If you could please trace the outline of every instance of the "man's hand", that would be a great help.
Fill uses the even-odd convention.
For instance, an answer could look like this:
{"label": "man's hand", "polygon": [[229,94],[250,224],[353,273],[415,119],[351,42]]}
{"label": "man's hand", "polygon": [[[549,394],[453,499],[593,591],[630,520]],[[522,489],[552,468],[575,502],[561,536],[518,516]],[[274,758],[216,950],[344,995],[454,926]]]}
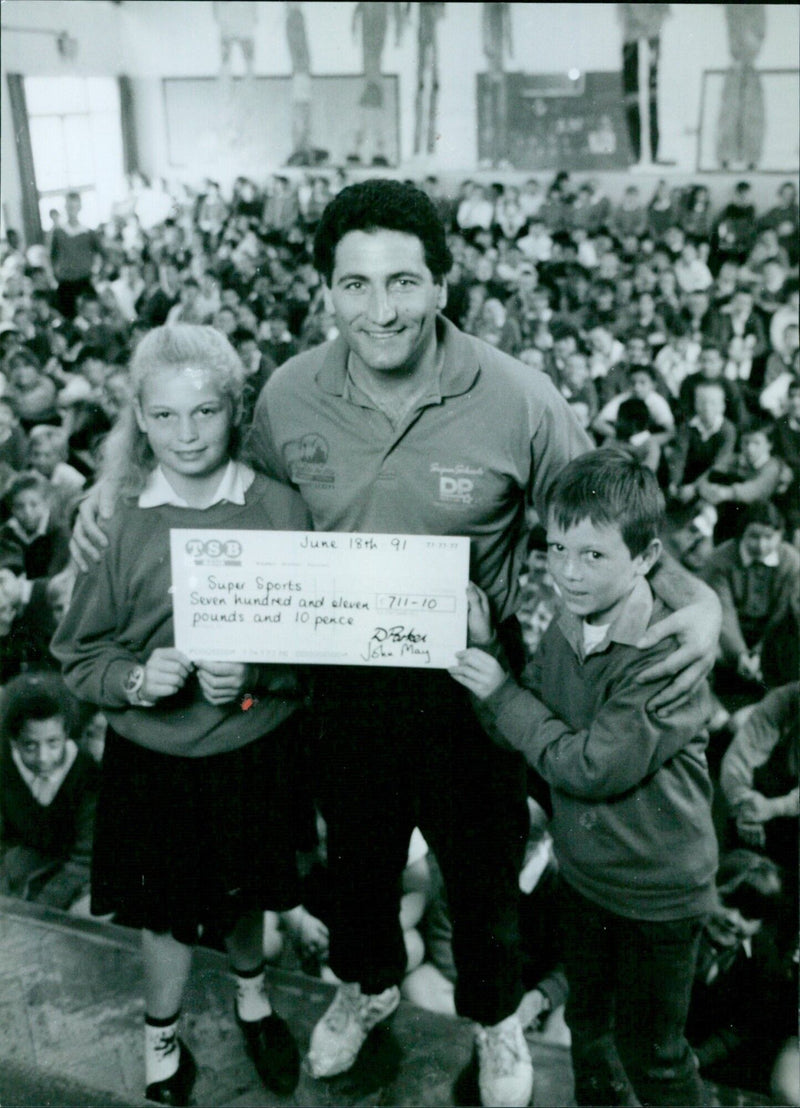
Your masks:
{"label": "man's hand", "polygon": [[493,636],[493,631],[490,606],[487,594],[471,581],[467,589],[468,611],[468,639],[471,645],[477,646],[489,643]]}
{"label": "man's hand", "polygon": [[156,648],[149,657],[144,667],[144,679],[139,694],[143,700],[152,702],[175,694],[184,684],[192,670],[193,665],[190,659],[174,648]]}
{"label": "man's hand", "polygon": [[98,483],[92,487],[80,505],[70,543],[70,554],[74,563],[81,572],[85,572],[91,565],[99,560],[109,541],[102,527],[103,522],[111,517],[114,507],[114,498],[113,491],[109,486]]}
{"label": "man's hand", "polygon": [[214,662],[197,662],[196,667],[199,684],[205,698],[212,705],[219,706],[229,703],[239,697],[246,689],[249,684],[254,684],[254,667],[244,663]]}
{"label": "man's hand", "polygon": [[500,687],[506,679],[506,673],[496,659],[487,653],[476,648],[469,648],[457,654],[458,665],[449,670],[450,675],[480,700],[484,700]]}
{"label": "man's hand", "polygon": [[714,666],[717,656],[717,646],[721,622],[721,606],[715,594],[708,592],[708,602],[691,604],[676,611],[666,618],[651,626],[637,645],[639,649],[647,649],[673,635],[680,646],[662,661],[644,670],[638,677],[639,682],[644,683],[670,677],[675,678],[649,702],[648,707],[658,715],[668,715],[688,699]]}

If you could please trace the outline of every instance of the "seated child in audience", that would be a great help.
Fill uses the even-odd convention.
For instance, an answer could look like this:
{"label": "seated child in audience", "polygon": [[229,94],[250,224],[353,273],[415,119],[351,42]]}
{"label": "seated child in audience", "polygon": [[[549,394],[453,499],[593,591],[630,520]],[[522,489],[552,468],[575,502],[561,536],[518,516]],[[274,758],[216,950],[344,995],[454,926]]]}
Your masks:
{"label": "seated child in audience", "polygon": [[739,383],[727,380],[724,375],[724,360],[720,347],[715,343],[704,341],[699,354],[697,371],[684,378],[679,390],[677,406],[678,412],[688,419],[694,414],[694,399],[696,386],[700,383],[710,381],[718,382],[725,391],[726,404],[725,409],[727,417],[740,431],[745,424],[746,412],[743,397]]}
{"label": "seated child in audience", "polygon": [[800,771],[800,683],[794,681],[786,685],[770,690],[760,702],[732,717],[734,736],[722,759],[720,785],[738,839],[753,849],[762,850],[783,868],[785,878],[784,901],[787,915],[796,917],[798,881],[798,817],[800,813],[798,778]]}
{"label": "seated child in audience", "polygon": [[302,741],[299,710],[302,703],[295,675],[283,667],[242,665],[233,661],[191,660],[175,648],[170,593],[170,527],[307,530],[309,517],[296,493],[235,461],[244,377],[241,363],[227,340],[211,327],[177,324],[152,330],[137,346],[131,365],[132,403],[124,410],[106,447],[104,478],[118,491],[119,505],[109,524],[109,544],[102,561],[77,579],[72,601],[52,643],[70,688],[81,700],[101,707],[108,720],[92,870],[92,912],[114,912],[141,929],[145,976],[145,1061],[147,1098],[166,1104],[188,1104],[197,1071],[191,1052],[178,1037],[178,1022],[194,944],[206,922],[223,933],[236,983],[236,1014],[246,1047],[264,1084],[285,1095],[293,1090],[299,1077],[299,1053],[287,1026],[272,1010],[264,978],[263,911],[288,909],[300,902],[296,858],[294,751]]}
{"label": "seated child in audience", "polygon": [[[737,849],[722,857],[717,878],[719,905],[705,920],[686,1029],[702,1076],[726,1086],[746,1089],[764,1096],[758,1103],[772,1103],[768,1098],[775,1068],[784,1046],[797,1032],[797,965],[792,956],[797,940],[796,932],[787,942],[777,922],[782,894],[782,872],[771,859],[746,849]],[[773,1101],[778,1104],[797,1103],[797,1099]]]}
{"label": "seated child in audience", "polygon": [[[530,766],[549,783],[553,809],[552,834],[563,885],[563,952],[570,992],[565,1017],[571,1032],[576,1098],[579,1104],[617,1103],[623,1076],[644,1104],[705,1105],[705,1096],[684,1031],[702,918],[713,907],[717,851],[703,729],[711,708],[708,689],[701,685],[675,712],[662,718],[647,710],[654,686],[639,683],[636,676],[663,654],[663,646],[641,651],[636,645],[650,624],[662,617],[663,606],[651,591],[646,576],[659,557],[664,502],[653,472],[617,450],[605,447],[571,462],[555,480],[548,503],[547,529],[550,568],[566,609],[549,629],[519,685],[487,648],[496,650],[485,595],[470,585],[469,631],[473,645],[461,654],[452,675],[474,695],[477,711],[493,740],[522,752]],[[611,1074],[608,1047],[611,1043],[625,1070],[622,1077]]]}
{"label": "seated child in audience", "polygon": [[658,352],[654,361],[655,367],[666,384],[672,397],[677,398],[682,384],[686,377],[695,371],[700,351],[700,345],[692,339],[688,326],[683,319],[677,317],[671,327],[666,342]]}
{"label": "seated child in audience", "polygon": [[591,325],[588,335],[590,350],[589,364],[591,377],[594,381],[606,377],[613,368],[621,363],[625,356],[625,347],[614,335],[609,326],[604,325],[599,322],[595,322]]}
{"label": "seated child in audience", "polygon": [[28,438],[29,444],[28,463],[31,469],[39,473],[49,481],[51,488],[61,494],[62,502],[66,505],[74,495],[82,490],[86,483],[86,477],[68,463],[68,438],[64,429],[45,424],[39,424],[30,429]]}
{"label": "seated child in audience", "polygon": [[618,409],[612,438],[607,441],[609,445],[615,442],[626,448],[631,455],[654,472],[658,474],[661,458],[661,446],[659,434],[653,433],[650,415],[646,403],[640,397],[632,396],[622,401]]}
{"label": "seated child in audience", "polygon": [[742,432],[739,451],[725,467],[715,468],[698,479],[695,485],[700,498],[718,508],[719,522],[715,534],[717,542],[725,541],[738,531],[737,520],[742,516],[745,506],[758,501],[769,500],[785,491],[791,481],[791,473],[786,465],[772,453],[773,424],[761,423]]}
{"label": "seated child in audience", "polygon": [[[702,575],[719,596],[722,607],[722,626],[720,635],[717,692],[727,691],[734,674],[748,683],[763,684],[762,653],[766,642],[777,634],[792,604],[792,594],[797,591],[800,571],[800,554],[784,540],[784,523],[779,511],[770,501],[756,501],[748,506],[742,519],[739,536],[725,541],[715,549],[705,566]],[[733,680],[733,688],[740,683]]]}
{"label": "seated child in audience", "polygon": [[23,430],[28,431],[34,424],[47,421],[57,423],[56,403],[57,391],[55,383],[44,373],[31,352],[21,350],[6,361],[4,368],[8,383],[5,393],[5,398],[12,408]]}
{"label": "seated child in audience", "polygon": [[10,516],[0,528],[0,567],[6,567],[30,581],[39,578],[49,578],[64,568],[68,561],[69,530],[54,508],[55,495],[47,480],[39,473],[28,471],[19,474],[11,480],[4,497],[4,502]]}
{"label": "seated child in audience", "polygon": [[800,376],[789,384],[787,392],[787,412],[779,418],[773,429],[774,453],[791,471],[792,477],[785,490],[775,494],[773,498],[784,514],[787,526],[787,537],[797,545],[800,545]]}
{"label": "seated child in audience", "polygon": [[560,370],[557,383],[560,391],[578,417],[584,427],[588,427],[597,414],[598,408],[597,394],[591,378],[587,358],[582,352],[576,351],[566,356]]}
{"label": "seated child in audience", "polygon": [[32,672],[14,678],[4,689],[0,749],[0,892],[66,910],[88,895],[91,849],[99,774],[93,761],[79,749],[70,734],[74,709],[61,678],[54,673]]}
{"label": "seated child in audience", "polygon": [[0,568],[0,686],[24,671],[35,670],[59,669],[58,663],[50,650],[50,642],[57,622],[61,598],[71,590],[71,570],[69,566],[51,578],[39,578],[31,582],[16,576],[8,568]]}
{"label": "seated child in audience", "polygon": [[662,443],[669,439],[674,429],[674,418],[669,402],[656,389],[656,372],[652,365],[637,365],[630,368],[630,388],[619,393],[604,405],[593,424],[593,429],[597,435],[612,439],[615,434],[615,425],[620,406],[625,401],[633,397],[640,399],[645,403],[650,417],[651,430],[656,434]]}
{"label": "seated child in audience", "polygon": [[16,416],[13,406],[6,399],[0,399],[0,466],[7,467],[7,471],[18,471],[24,468],[27,456],[27,440]]}
{"label": "seated child in audience", "polygon": [[669,451],[669,496],[682,504],[690,504],[698,499],[697,482],[715,470],[723,470],[732,462],[736,444],[736,428],[725,416],[725,391],[719,381],[699,381],[694,388],[694,414],[688,422],[680,427]]}
{"label": "seated child in audience", "polygon": [[769,354],[766,361],[762,391],[760,397],[760,406],[777,418],[786,410],[786,392],[791,381],[797,379],[797,354],[800,347],[800,329],[797,322],[793,321],[784,326],[780,346]]}

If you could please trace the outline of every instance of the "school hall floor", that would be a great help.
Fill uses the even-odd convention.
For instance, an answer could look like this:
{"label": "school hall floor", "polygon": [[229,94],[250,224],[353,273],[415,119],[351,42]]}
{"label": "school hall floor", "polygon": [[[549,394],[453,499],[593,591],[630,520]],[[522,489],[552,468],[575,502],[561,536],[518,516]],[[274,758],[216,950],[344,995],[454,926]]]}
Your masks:
{"label": "school hall floor", "polygon": [[[104,923],[75,919],[59,912],[0,897],[0,1107],[146,1106],[143,1095],[141,967],[137,932]],[[336,1106],[446,1106],[455,1104],[453,1080],[470,1060],[473,1028],[468,1021],[433,1015],[404,1002],[390,1023],[372,1033],[351,1073],[322,1083],[303,1073],[293,1097],[281,1098],[264,1090],[245,1054],[233,1016],[232,987],[223,955],[198,947],[184,1007],[183,1034],[195,1054],[200,1069],[194,1096],[195,1104],[240,1107],[275,1105]],[[277,969],[270,972],[276,1009],[287,1019],[303,1052],[315,1023],[330,1002],[333,987],[306,976]],[[530,1039],[535,1073],[535,1107],[573,1105],[573,1088],[568,1049]],[[709,1103],[755,1105],[760,1101],[745,1094],[716,1090]]]}

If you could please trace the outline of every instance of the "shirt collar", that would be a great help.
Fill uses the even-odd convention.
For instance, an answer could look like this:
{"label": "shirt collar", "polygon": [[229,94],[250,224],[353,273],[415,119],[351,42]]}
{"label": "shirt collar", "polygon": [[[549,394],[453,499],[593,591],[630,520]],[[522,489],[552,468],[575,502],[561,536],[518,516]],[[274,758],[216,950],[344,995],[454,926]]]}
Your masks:
{"label": "shirt collar", "polygon": [[34,773],[26,767],[13,744],[11,748],[12,757],[21,777],[36,800],[43,806],[49,806],[57,794],[60,787],[70,770],[77,756],[78,750],[75,742],[71,739],[66,739],[65,760],[54,772],[46,776]]}
{"label": "shirt collar", "polygon": [[780,552],[776,550],[760,559],[754,558],[746,549],[743,542],[739,542],[739,556],[746,569],[755,564],[763,565],[772,568],[776,568],[780,563]]}
{"label": "shirt collar", "polygon": [[[255,478],[254,470],[240,461],[229,460],[212,499],[207,508],[225,501],[238,505],[245,505],[245,494]],[[150,508],[164,506],[187,508],[192,507],[171,486],[160,466],[157,466],[150,475],[144,488],[137,501],[139,508]]]}
{"label": "shirt collar", "polygon": [[50,520],[50,510],[48,509],[44,514],[39,524],[34,532],[30,533],[25,530],[14,516],[11,516],[8,521],[9,526],[17,535],[25,545],[29,545],[36,539],[46,534]]}
{"label": "shirt collar", "polygon": [[[480,362],[477,344],[442,315],[437,320],[437,340],[443,352],[443,358],[439,386],[442,398],[463,394],[473,385],[480,370]],[[330,394],[346,398],[349,394],[347,363],[349,349],[343,337],[339,336],[329,344],[316,379],[321,387]]]}
{"label": "shirt collar", "polygon": [[[606,636],[602,643],[592,650],[592,654],[604,651],[613,643],[631,646],[635,646],[645,632],[652,616],[654,604],[653,597],[648,581],[643,577],[639,577],[636,581],[618,614],[609,626]],[[564,608],[559,618],[558,625],[575,654],[582,660],[585,656],[584,649],[582,620]]]}
{"label": "shirt collar", "polygon": [[710,429],[696,416],[689,421],[689,426],[697,430],[702,441],[706,441],[718,433],[722,426],[725,417],[722,415],[716,420]]}

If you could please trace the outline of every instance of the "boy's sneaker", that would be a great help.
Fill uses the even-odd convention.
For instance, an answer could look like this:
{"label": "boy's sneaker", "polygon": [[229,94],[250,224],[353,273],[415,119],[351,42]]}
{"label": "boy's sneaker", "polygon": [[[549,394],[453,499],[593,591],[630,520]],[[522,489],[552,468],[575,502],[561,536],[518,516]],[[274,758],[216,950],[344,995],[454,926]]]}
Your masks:
{"label": "boy's sneaker", "polygon": [[393,985],[377,995],[362,994],[360,984],[354,982],[340,984],[330,1006],[313,1030],[307,1059],[311,1073],[315,1078],[330,1077],[343,1073],[350,1069],[369,1033],[378,1023],[391,1015],[397,1009],[400,999],[400,989]]}
{"label": "boy's sneaker", "polygon": [[478,1060],[478,1079],[481,1104],[487,1108],[527,1108],[533,1091],[533,1067],[530,1053],[519,1017],[514,1013],[496,1025],[489,1027],[479,1027],[476,1034],[476,1044]]}

